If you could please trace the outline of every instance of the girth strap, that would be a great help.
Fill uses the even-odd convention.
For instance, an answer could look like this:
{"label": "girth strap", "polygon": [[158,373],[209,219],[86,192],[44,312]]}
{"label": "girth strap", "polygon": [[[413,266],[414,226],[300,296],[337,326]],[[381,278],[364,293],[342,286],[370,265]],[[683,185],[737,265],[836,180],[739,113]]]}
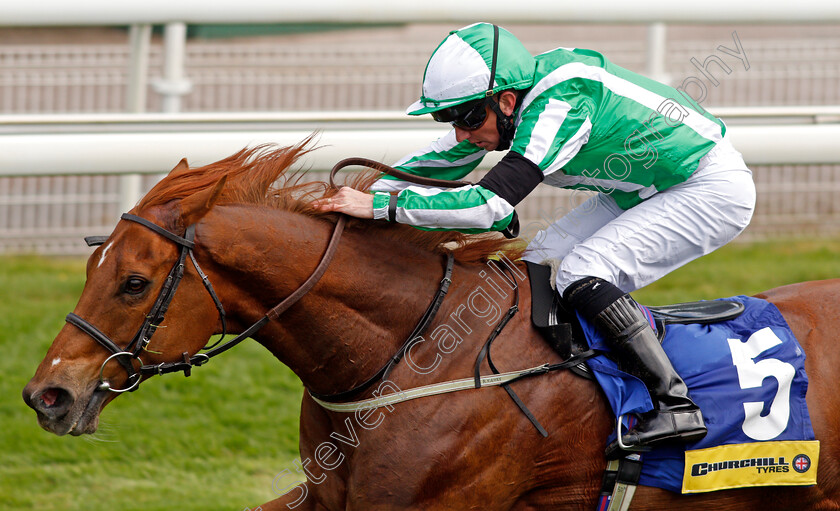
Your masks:
{"label": "girth strap", "polygon": [[622,458],[609,461],[603,478],[601,491],[597,507],[598,511],[627,511],[630,505],[640,478],[642,466],[641,456],[635,453]]}

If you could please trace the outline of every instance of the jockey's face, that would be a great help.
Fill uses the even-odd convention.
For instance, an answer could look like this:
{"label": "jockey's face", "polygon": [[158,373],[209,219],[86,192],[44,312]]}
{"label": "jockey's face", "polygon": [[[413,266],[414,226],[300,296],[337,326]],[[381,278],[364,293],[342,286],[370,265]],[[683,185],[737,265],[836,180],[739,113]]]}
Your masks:
{"label": "jockey's face", "polygon": [[456,138],[458,142],[465,140],[485,150],[492,151],[498,146],[500,137],[496,125],[496,115],[490,108],[486,106],[487,112],[486,118],[483,124],[479,127],[473,130],[469,130],[455,126]]}
{"label": "jockey's face", "polygon": [[[496,149],[500,142],[500,136],[497,126],[497,117],[494,111],[486,105],[487,115],[483,124],[475,129],[469,130],[455,126],[456,138],[458,142],[465,140],[479,147],[488,151],[492,151]],[[502,112],[506,115],[512,115],[516,100],[516,95],[509,91],[504,91],[498,95],[499,106]]]}

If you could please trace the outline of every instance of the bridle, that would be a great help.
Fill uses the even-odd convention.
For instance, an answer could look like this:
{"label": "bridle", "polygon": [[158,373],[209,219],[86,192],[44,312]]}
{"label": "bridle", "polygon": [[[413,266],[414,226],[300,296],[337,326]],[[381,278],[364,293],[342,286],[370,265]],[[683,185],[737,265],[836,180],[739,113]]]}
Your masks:
{"label": "bridle", "polygon": [[[331,238],[319,264],[307,280],[294,292],[240,334],[220,345],[226,333],[225,311],[207,276],[201,269],[193,253],[194,247],[195,225],[187,226],[183,238],[146,219],[126,212],[120,219],[138,223],[178,245],[180,250],[178,259],[170,271],[153,306],[135,335],[125,348],[120,348],[118,344],[88,321],[72,312],[67,315],[66,321],[80,329],[112,354],[100,366],[98,390],[120,393],[136,390],[143,376],[183,371],[189,377],[192,368],[205,364],[212,358],[232,348],[261,329],[270,319],[275,319],[307,293],[323,275],[335,254],[346,220],[344,215],[339,216]],[[222,323],[222,340],[208,347],[206,352],[190,356],[188,352],[183,352],[181,361],[147,365],[143,363],[140,355],[147,347],[157,329],[161,324],[184,274],[188,256],[215,304]],[[104,377],[105,367],[111,359],[115,359],[128,374],[127,387],[115,390]],[[90,247],[105,242],[106,237],[90,237],[85,239]],[[134,360],[140,363],[139,368],[135,368]]]}
{"label": "bridle", "polygon": [[[120,219],[140,224],[180,247],[179,257],[169,273],[154,304],[130,342],[123,348],[90,322],[72,312],[66,316],[66,322],[80,329],[110,353],[100,367],[98,390],[120,393],[136,390],[143,377],[183,371],[186,376],[190,376],[192,367],[204,365],[212,358],[228,350],[254,334],[271,320],[276,318],[302,298],[319,280],[333,259],[347,220],[346,215],[339,215],[330,240],[319,264],[307,280],[296,290],[261,318],[235,337],[223,343],[226,332],[225,311],[208,277],[201,269],[194,255],[195,225],[187,226],[183,237],[139,216],[124,212]],[[185,272],[187,256],[195,268],[218,311],[222,326],[222,337],[220,341],[204,349],[208,351],[190,356],[188,352],[182,353],[182,360],[151,365],[144,364],[140,356],[149,344],[153,335],[163,322],[166,313]],[[378,380],[385,377],[431,322],[445,295],[451,282],[453,259],[450,253],[448,258],[445,273],[438,292],[412,334],[393,357],[374,375],[366,381],[350,390],[332,395],[316,395],[325,399],[338,399],[354,395],[369,387]],[[361,165],[420,184],[447,187],[458,187],[469,183],[458,181],[450,181],[412,176],[375,161],[361,158],[348,158],[337,163],[331,171],[329,180],[331,188],[335,188],[333,180],[338,170],[351,165]],[[115,390],[104,377],[105,367],[112,359],[116,360],[126,372],[128,379],[124,388]],[[88,246],[100,245],[107,240],[107,236],[92,236],[84,238]],[[140,364],[135,368],[135,361]]]}

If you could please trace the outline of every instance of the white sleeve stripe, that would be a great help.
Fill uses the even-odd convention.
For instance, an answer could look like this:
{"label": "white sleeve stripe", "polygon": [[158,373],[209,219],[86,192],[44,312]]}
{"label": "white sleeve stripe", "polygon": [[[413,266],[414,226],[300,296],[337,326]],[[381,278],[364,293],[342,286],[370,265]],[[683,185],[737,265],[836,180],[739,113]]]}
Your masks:
{"label": "white sleeve stripe", "polygon": [[452,229],[489,229],[497,222],[507,217],[514,211],[513,207],[500,197],[493,197],[485,204],[463,209],[452,210],[430,209],[410,209],[398,208],[396,218],[398,222],[421,227]]}
{"label": "white sleeve stripe", "polygon": [[433,142],[427,147],[409,154],[396,162],[393,166],[401,166],[413,158],[422,156],[433,152],[442,153],[452,149],[458,145],[455,130],[453,129],[443,136]]}
{"label": "white sleeve stripe", "polygon": [[602,190],[610,190],[614,189],[625,192],[635,192],[637,191],[651,195],[657,191],[654,185],[646,187],[642,185],[620,180],[604,179],[579,175],[568,175],[563,173],[559,173],[546,179],[545,183],[551,186],[560,187],[571,187],[577,185],[584,185],[596,187]]}
{"label": "white sleeve stripe", "polygon": [[419,185],[414,185],[406,181],[395,179],[379,179],[370,187],[370,191],[383,191],[385,192],[400,191],[410,186],[421,186]]}
{"label": "white sleeve stripe", "polygon": [[441,193],[452,192],[464,191],[470,189],[473,185],[466,185],[461,187],[453,188],[449,188],[445,189],[437,187],[417,187],[417,188],[413,185],[409,187],[410,191],[418,195],[426,197],[437,195]]}
{"label": "white sleeve stripe", "polygon": [[[561,66],[541,79],[523,99],[523,103],[517,121],[521,120],[521,113],[538,97],[550,88],[564,81],[576,78],[584,78],[600,82],[614,94],[631,99],[656,112],[668,99],[675,102],[676,98],[667,98],[620,77],[612,74],[600,67],[587,65],[579,62],[574,62]],[[689,113],[681,122],[706,139],[717,142],[722,139],[720,126],[693,109],[688,108]]]}
{"label": "white sleeve stripe", "polygon": [[591,132],[592,124],[588,116],[574,135],[568,139],[551,164],[543,172],[547,176],[559,170],[571,160],[580,150],[583,145],[587,143]]}
{"label": "white sleeve stripe", "polygon": [[482,151],[472,154],[458,160],[452,161],[443,159],[425,160],[418,160],[407,164],[403,163],[402,167],[408,167],[434,168],[438,167],[442,168],[460,166],[468,164],[485,156],[487,152],[486,150],[482,150]]}
{"label": "white sleeve stripe", "polygon": [[388,205],[380,208],[373,208],[373,218],[376,220],[386,220],[388,217]]}
{"label": "white sleeve stripe", "polygon": [[548,100],[546,107],[539,115],[537,121],[534,126],[524,156],[535,164],[539,166],[548,154],[555,139],[557,134],[571,109],[571,105],[567,102],[552,98]]}

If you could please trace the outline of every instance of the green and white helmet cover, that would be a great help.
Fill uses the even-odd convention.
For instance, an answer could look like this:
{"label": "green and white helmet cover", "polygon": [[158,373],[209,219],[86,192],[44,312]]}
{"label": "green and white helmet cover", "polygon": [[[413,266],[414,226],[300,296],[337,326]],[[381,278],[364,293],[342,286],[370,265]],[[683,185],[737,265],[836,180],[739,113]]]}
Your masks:
{"label": "green and white helmet cover", "polygon": [[[425,69],[421,98],[405,111],[410,115],[421,115],[484,97],[489,90],[494,44],[494,25],[487,23],[476,23],[451,32],[434,51]],[[533,85],[536,61],[518,39],[505,29],[499,28],[499,36],[495,78],[491,94],[508,89],[527,89]]]}

